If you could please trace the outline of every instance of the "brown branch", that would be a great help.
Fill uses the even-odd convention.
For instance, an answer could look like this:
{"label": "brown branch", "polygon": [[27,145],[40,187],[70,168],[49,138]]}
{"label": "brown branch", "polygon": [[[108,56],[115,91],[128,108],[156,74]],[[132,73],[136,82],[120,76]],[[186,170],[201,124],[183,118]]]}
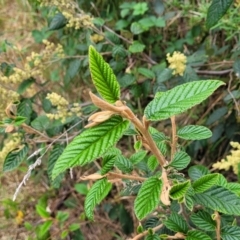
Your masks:
{"label": "brown branch", "polygon": [[171,117],[172,131],[172,137],[171,152],[171,160],[172,160],[176,151],[177,140],[176,127],[175,116],[173,116]]}
{"label": "brown branch", "polygon": [[220,235],[221,227],[221,219],[219,214],[216,210],[214,213],[215,218],[214,216],[214,220],[216,221],[216,236],[217,240],[221,240],[221,233]]}
{"label": "brown branch", "polygon": [[105,175],[109,178],[108,179],[114,178],[129,179],[139,181],[144,181],[147,179],[142,177],[131,175],[122,174],[118,173],[110,172]]}
{"label": "brown branch", "polygon": [[[136,240],[140,239],[148,234],[149,231],[147,230],[137,235],[133,238],[130,240]],[[151,230],[153,230],[153,232],[155,232],[162,228],[163,226],[163,224],[159,224],[161,225],[155,227]]]}

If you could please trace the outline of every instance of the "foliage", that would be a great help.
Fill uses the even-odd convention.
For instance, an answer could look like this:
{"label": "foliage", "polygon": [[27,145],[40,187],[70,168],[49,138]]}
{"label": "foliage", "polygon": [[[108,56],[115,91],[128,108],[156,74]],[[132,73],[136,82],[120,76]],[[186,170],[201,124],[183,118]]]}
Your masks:
{"label": "foliage", "polygon": [[[32,35],[35,42],[33,46],[19,48],[16,41],[1,40],[0,51],[4,58],[0,63],[0,130],[3,140],[0,155],[4,172],[15,170],[25,174],[14,195],[15,200],[21,188],[31,176],[36,180],[40,180],[49,188],[38,200],[35,207],[34,217],[40,219],[36,224],[26,219],[24,211],[19,210],[21,205],[11,201],[4,201],[4,215],[6,219],[15,218],[18,226],[23,225],[30,235],[28,239],[86,239],[88,231],[95,222],[100,226],[109,222],[117,228],[101,227],[103,233],[110,234],[103,238],[124,239],[135,233],[136,238],[155,239],[238,239],[240,230],[238,223],[240,196],[240,183],[228,181],[221,173],[213,173],[197,161],[209,166],[223,156],[228,142],[240,140],[236,133],[239,132],[238,106],[237,101],[240,97],[238,80],[240,73],[238,26],[238,0],[234,5],[232,0],[212,1],[208,4],[204,1],[182,4],[178,1],[99,1],[65,1],[29,0],[28,9],[34,13]],[[234,166],[234,173],[240,176],[237,158],[230,165],[222,160],[220,168],[228,170],[230,166]],[[229,73],[230,80],[224,76]],[[102,221],[103,216],[110,219]],[[138,229],[133,233],[138,223]]]}

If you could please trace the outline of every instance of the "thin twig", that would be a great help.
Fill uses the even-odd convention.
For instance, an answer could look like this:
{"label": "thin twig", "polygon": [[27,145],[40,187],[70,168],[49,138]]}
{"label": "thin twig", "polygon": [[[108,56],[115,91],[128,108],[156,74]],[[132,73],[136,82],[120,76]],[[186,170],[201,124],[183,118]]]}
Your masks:
{"label": "thin twig", "polygon": [[173,116],[171,117],[172,131],[172,137],[171,152],[171,160],[172,160],[176,151],[177,140],[176,127],[175,116]]}
{"label": "thin twig", "polygon": [[[147,230],[137,235],[133,238],[130,240],[136,240],[140,239],[148,234],[150,232]],[[151,231],[155,232],[162,228],[163,226],[163,224],[161,224],[157,226],[151,229],[153,230]]]}
{"label": "thin twig", "polygon": [[214,213],[215,218],[214,216],[214,220],[216,221],[216,236],[217,240],[221,240],[221,233],[220,235],[221,227],[221,219],[219,214],[216,210]]}
{"label": "thin twig", "polygon": [[117,173],[111,172],[110,172],[105,175],[109,178],[114,178],[129,179],[139,181],[144,181],[147,179],[139,176],[129,175]]}

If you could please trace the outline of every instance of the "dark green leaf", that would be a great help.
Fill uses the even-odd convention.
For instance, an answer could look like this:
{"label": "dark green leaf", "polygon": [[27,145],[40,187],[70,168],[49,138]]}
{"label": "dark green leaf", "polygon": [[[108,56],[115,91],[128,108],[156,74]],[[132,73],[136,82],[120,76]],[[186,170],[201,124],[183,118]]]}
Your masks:
{"label": "dark green leaf", "polygon": [[108,179],[103,178],[94,183],[90,190],[89,191],[86,197],[84,207],[87,218],[91,219],[89,220],[94,220],[93,212],[96,205],[100,203],[107,195],[111,189],[112,188],[112,184],[111,183],[106,180]]}
{"label": "dark green leaf", "polygon": [[57,30],[62,28],[67,24],[67,20],[64,15],[60,12],[56,14],[51,21],[49,25],[49,30]]}
{"label": "dark green leaf", "polygon": [[188,231],[187,235],[186,240],[212,240],[207,234],[198,230],[191,230],[189,231]]}
{"label": "dark green leaf", "polygon": [[178,170],[181,170],[187,167],[191,160],[190,156],[185,152],[181,151],[177,152],[176,152],[173,158],[173,159],[168,166],[170,166]]}
{"label": "dark green leaf", "polygon": [[20,95],[24,93],[35,81],[35,79],[31,77],[31,78],[25,80],[21,82],[19,86],[17,91]]}
{"label": "dark green leaf", "polygon": [[27,145],[22,146],[24,147],[20,147],[20,149],[14,150],[9,153],[8,154],[5,159],[3,166],[3,171],[5,172],[10,171],[18,167],[25,158],[27,156],[29,149]]}
{"label": "dark green leaf", "polygon": [[170,197],[175,200],[177,200],[183,198],[187,191],[190,186],[191,186],[190,181],[186,181],[186,182],[176,184],[171,188],[170,193]]}
{"label": "dark green leaf", "polygon": [[47,116],[43,115],[41,116],[39,116],[32,121],[31,124],[32,127],[41,132],[45,130],[49,127],[50,123],[50,121]]}
{"label": "dark green leaf", "polygon": [[205,175],[210,173],[210,171],[205,166],[199,165],[197,166],[193,166],[188,169],[188,173],[190,178],[194,181]]}
{"label": "dark green leaf", "polygon": [[133,166],[129,159],[128,159],[125,157],[121,155],[117,156],[117,158],[115,162],[115,166],[124,173],[128,173],[132,172],[133,168]]}
{"label": "dark green leaf", "polygon": [[238,226],[224,226],[221,232],[221,236],[222,240],[239,240],[240,238],[240,227]]}
{"label": "dark green leaf", "polygon": [[223,16],[227,11],[231,5],[233,1],[234,0],[213,0],[208,10],[207,15],[206,24],[207,28],[210,28],[214,26]]}
{"label": "dark green leaf", "polygon": [[212,216],[208,213],[202,210],[201,210],[196,213],[193,213],[191,217],[191,221],[199,228],[206,231],[215,231],[216,226],[216,222],[212,219]]}
{"label": "dark green leaf", "polygon": [[177,214],[178,213],[173,212],[168,218],[167,220],[163,221],[164,225],[169,229],[175,232],[187,233],[186,232],[188,231],[188,227],[186,222],[181,215]]}

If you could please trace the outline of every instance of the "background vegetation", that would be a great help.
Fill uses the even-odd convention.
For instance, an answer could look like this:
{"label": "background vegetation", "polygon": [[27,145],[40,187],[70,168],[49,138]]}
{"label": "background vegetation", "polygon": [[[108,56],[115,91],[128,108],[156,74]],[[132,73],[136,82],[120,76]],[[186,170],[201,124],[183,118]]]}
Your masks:
{"label": "background vegetation", "polygon": [[[0,88],[1,146],[0,159],[2,167],[0,189],[0,239],[125,239],[135,235],[139,223],[133,213],[134,194],[139,188],[139,184],[119,181],[104,201],[95,211],[95,221],[91,222],[86,218],[83,208],[84,199],[93,180],[81,181],[80,177],[96,172],[100,167],[100,160],[93,162],[90,166],[74,168],[71,172],[61,176],[52,183],[49,177],[55,162],[64,149],[63,144],[67,144],[81,132],[91,114],[97,110],[92,104],[88,92],[94,90],[90,74],[88,60],[88,45],[93,45],[110,65],[117,77],[124,100],[137,116],[141,116],[144,109],[158,91],[165,91],[183,83],[205,79],[218,79],[226,82],[226,87],[218,89],[208,100],[176,118],[176,122],[180,126],[195,124],[207,126],[213,133],[212,137],[206,140],[198,140],[191,142],[182,141],[181,145],[191,157],[193,164],[203,165],[213,172],[212,165],[229,155],[231,141],[239,142],[239,106],[238,101],[240,97],[239,84],[240,68],[239,1],[224,1],[231,5],[223,17],[213,24],[209,14],[209,8],[214,1],[201,0],[195,1],[165,1],[159,0],[147,1],[49,1],[45,0],[13,1],[0,0],[0,21],[1,30],[0,39]],[[175,51],[183,52],[187,58],[186,68],[183,74],[175,75],[167,60],[167,54],[171,54]],[[129,133],[118,146],[127,158],[135,151],[131,145],[138,142]],[[239,182],[238,161],[233,161],[236,170],[227,167],[221,171],[228,180]],[[18,193],[16,201],[12,201],[14,193],[28,172],[29,166],[39,159],[38,166],[30,172],[29,179]],[[171,121],[167,119],[154,127],[169,136]],[[142,164],[132,171],[142,171],[146,165]],[[153,220],[144,224],[154,227],[157,222]],[[234,157],[239,159],[238,150]]]}

